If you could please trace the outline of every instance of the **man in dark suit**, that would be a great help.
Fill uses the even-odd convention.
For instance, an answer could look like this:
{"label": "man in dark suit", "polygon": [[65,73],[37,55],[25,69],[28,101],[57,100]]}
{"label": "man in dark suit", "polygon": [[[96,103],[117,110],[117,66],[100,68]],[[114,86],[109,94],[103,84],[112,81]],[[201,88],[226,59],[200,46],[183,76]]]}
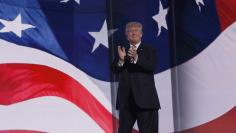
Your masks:
{"label": "man in dark suit", "polygon": [[159,101],[155,86],[154,77],[154,72],[156,64],[156,52],[155,48],[145,45],[141,42],[142,34],[142,24],[137,22],[131,22],[126,25],[126,36],[129,43],[127,46],[118,46],[118,57],[113,63],[113,69],[120,74],[120,77],[117,98],[117,102],[116,106],[119,111],[119,126],[118,133],[131,133],[134,124],[137,119],[138,126],[141,133],[158,133],[158,111],[160,107]]}

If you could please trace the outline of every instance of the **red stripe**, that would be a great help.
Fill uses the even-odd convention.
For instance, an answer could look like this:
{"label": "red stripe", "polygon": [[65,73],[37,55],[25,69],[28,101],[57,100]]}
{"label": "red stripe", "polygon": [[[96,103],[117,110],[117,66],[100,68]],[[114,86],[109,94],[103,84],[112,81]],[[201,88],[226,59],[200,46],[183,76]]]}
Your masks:
{"label": "red stripe", "polygon": [[233,109],[222,116],[214,120],[204,124],[197,127],[192,128],[184,131],[181,131],[181,133],[235,133],[236,131],[236,105]]}
{"label": "red stripe", "polygon": [[25,64],[0,64],[0,86],[1,84],[0,93],[0,104],[7,105],[13,104],[19,102],[38,97],[45,96],[56,96],[61,97],[70,101],[75,104],[83,110],[94,120],[95,120],[98,125],[108,133],[113,132],[112,123],[112,114],[106,110],[104,106],[92,95],[78,82],[67,75],[57,70],[50,68],[46,66],[39,65]]}
{"label": "red stripe", "polygon": [[222,31],[232,24],[232,23],[236,21],[236,0],[216,0],[216,4],[218,15],[220,19],[221,27]]}

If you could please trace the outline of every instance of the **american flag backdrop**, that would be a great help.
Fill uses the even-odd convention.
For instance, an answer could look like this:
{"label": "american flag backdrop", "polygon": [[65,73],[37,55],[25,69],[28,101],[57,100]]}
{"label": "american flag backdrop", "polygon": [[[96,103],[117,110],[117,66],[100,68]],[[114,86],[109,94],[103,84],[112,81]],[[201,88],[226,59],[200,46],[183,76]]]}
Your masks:
{"label": "american flag backdrop", "polygon": [[[108,1],[104,0],[100,1],[92,0],[35,0],[31,1],[25,0],[2,0],[0,4],[1,8],[0,20],[1,54],[1,67],[0,72],[1,76],[0,80],[1,86],[0,92],[1,114],[1,118],[4,118],[0,125],[0,130],[28,130],[48,132],[112,132],[116,132],[118,118],[117,113],[114,109],[114,102],[116,98],[114,93],[116,88],[112,86],[114,80],[111,78],[110,67],[110,58],[109,53],[114,54],[116,45],[120,43],[125,43],[124,32],[124,27],[127,22],[132,21],[139,21],[143,23],[145,35],[143,40],[160,49],[158,57],[161,66],[157,68],[156,73],[162,73],[156,76],[158,90],[162,99],[162,104],[161,121],[163,121],[160,126],[161,131],[168,132],[173,131],[172,105],[169,63],[168,27],[167,22],[169,4],[168,1]],[[113,37],[112,43],[108,43],[109,37]]]}
{"label": "american flag backdrop", "polygon": [[[112,133],[117,131],[118,115],[115,106],[117,84],[110,70],[110,64],[116,52],[116,46],[127,43],[124,32],[126,22],[137,21],[142,22],[144,29],[143,42],[156,47],[158,64],[155,73],[156,88],[161,102],[161,109],[159,113],[160,120],[159,127],[161,133],[176,132],[225,132],[232,133],[236,131],[235,111],[236,99],[235,81],[236,77],[235,47],[236,23],[236,0],[230,0],[150,0],[20,0],[0,0],[0,133],[35,133],[39,132],[60,133],[76,133],[80,132],[95,133]],[[137,132],[138,129],[136,125],[133,132]]]}
{"label": "american flag backdrop", "polygon": [[[110,94],[110,89],[104,90],[92,81],[94,79],[108,82],[109,69],[108,54],[108,42],[106,26],[106,0],[99,1],[93,0],[85,1],[61,0],[10,0],[0,0],[0,28],[1,48],[0,82],[1,86],[0,93],[1,114],[0,127],[1,130],[27,130],[58,133],[93,132],[113,132],[110,96],[105,94]],[[101,29],[104,33],[104,36],[99,36]]]}
{"label": "american flag backdrop", "polygon": [[173,85],[173,90],[177,93],[174,93],[173,105],[175,105],[174,120],[175,118],[175,131],[186,133],[190,133],[194,132],[199,133],[232,133],[236,132],[236,86],[236,64],[235,55],[236,47],[236,0],[181,0],[179,1],[175,1],[175,28],[176,34],[175,38],[176,48],[175,63],[178,65],[173,69],[173,77],[175,77],[175,85]]}

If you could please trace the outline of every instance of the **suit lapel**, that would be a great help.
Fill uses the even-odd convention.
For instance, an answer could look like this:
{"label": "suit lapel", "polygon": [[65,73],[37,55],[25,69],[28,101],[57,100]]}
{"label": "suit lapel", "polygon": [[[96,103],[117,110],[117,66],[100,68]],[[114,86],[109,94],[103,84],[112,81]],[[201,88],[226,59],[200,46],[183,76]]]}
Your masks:
{"label": "suit lapel", "polygon": [[141,43],[137,50],[138,54],[139,53],[143,51],[143,44]]}

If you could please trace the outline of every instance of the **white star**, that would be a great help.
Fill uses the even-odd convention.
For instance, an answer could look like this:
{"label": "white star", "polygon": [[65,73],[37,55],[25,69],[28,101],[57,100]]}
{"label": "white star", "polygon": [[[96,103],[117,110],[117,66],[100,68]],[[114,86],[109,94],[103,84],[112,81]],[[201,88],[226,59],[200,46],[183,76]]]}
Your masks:
{"label": "white star", "polygon": [[153,19],[157,22],[158,26],[158,32],[157,36],[159,36],[161,32],[161,27],[166,28],[164,29],[168,29],[166,21],[166,16],[168,12],[168,8],[165,9],[164,10],[162,5],[160,0],[159,7],[159,13],[154,16],[153,15]]}
{"label": "white star", "polygon": [[95,38],[95,42],[93,46],[92,52],[90,53],[93,53],[100,45],[101,44],[107,48],[109,47],[108,44],[108,35],[107,24],[106,19],[100,31],[98,32],[89,32],[89,34]]}
{"label": "white star", "polygon": [[[71,0],[61,0],[60,3],[66,3],[70,1]],[[78,4],[80,4],[80,0],[73,0]]]}
{"label": "white star", "polygon": [[0,18],[0,22],[5,26],[0,30],[0,33],[8,32],[12,32],[16,34],[17,36],[21,38],[22,36],[22,31],[30,28],[34,28],[36,27],[29,24],[23,24],[21,20],[21,15],[19,14],[13,21],[9,21],[1,19]]}
{"label": "white star", "polygon": [[201,11],[201,5],[205,6],[203,5],[205,5],[203,0],[195,0],[195,1],[199,8],[200,13]]}

